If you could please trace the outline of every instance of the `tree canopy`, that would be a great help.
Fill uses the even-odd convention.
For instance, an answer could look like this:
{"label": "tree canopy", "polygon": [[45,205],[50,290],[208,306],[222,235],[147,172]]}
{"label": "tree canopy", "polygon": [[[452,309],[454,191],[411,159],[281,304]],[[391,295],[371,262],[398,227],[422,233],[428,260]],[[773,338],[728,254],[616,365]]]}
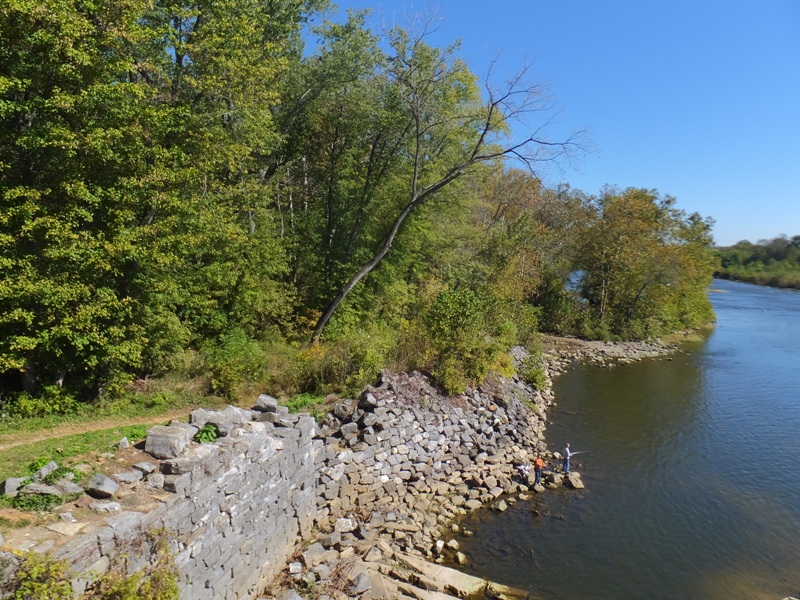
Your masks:
{"label": "tree canopy", "polygon": [[524,72],[500,88],[478,78],[452,48],[430,46],[425,32],[395,28],[381,35],[368,29],[360,12],[332,21],[324,0],[245,0],[184,3],[94,0],[9,0],[0,7],[0,379],[5,397],[67,393],[86,400],[119,394],[135,379],[179,369],[206,376],[213,392],[232,394],[243,379],[292,391],[346,389],[367,383],[379,367],[425,368],[453,391],[509,365],[504,353],[513,343],[530,342],[539,330],[603,337],[647,337],[698,324],[711,317],[704,291],[714,267],[709,220],[677,210],[673,199],[649,190],[606,190],[594,197],[563,184],[551,189],[542,183],[539,167],[580,150],[580,138],[548,139],[549,107],[542,89]]}

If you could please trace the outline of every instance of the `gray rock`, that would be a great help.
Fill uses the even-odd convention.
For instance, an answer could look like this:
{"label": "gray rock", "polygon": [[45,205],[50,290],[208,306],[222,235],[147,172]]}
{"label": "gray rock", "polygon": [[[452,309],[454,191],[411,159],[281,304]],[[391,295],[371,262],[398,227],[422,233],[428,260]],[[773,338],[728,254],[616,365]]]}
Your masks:
{"label": "gray rock", "polygon": [[165,481],[165,475],[158,473],[152,473],[147,479],[147,486],[152,489],[163,489]]}
{"label": "gray rock", "polygon": [[135,470],[118,473],[114,474],[113,477],[117,482],[122,483],[131,484],[139,481],[143,479],[144,475],[141,470]]}
{"label": "gray rock", "polygon": [[366,561],[373,562],[377,562],[383,559],[383,555],[381,551],[378,547],[374,546],[365,554],[364,559]]}
{"label": "gray rock", "polygon": [[0,494],[2,494],[11,497],[15,497],[20,489],[22,483],[30,479],[31,478],[7,478],[0,486]]}
{"label": "gray rock", "polygon": [[151,463],[142,461],[132,466],[136,469],[140,471],[145,475],[148,475],[155,472],[157,470],[157,466]]}
{"label": "gray rock", "polygon": [[103,501],[101,502],[95,502],[90,504],[89,507],[92,510],[102,513],[115,513],[121,511],[121,506],[118,502],[110,501]]}
{"label": "gray rock", "polygon": [[353,579],[351,587],[349,591],[352,596],[358,596],[366,592],[372,588],[372,582],[369,576],[365,573],[361,572]]}
{"label": "gray rock", "polygon": [[32,477],[34,481],[38,482],[44,480],[45,477],[53,472],[58,468],[58,464],[54,461],[50,461],[38,470]]}
{"label": "gray rock", "polygon": [[327,552],[321,543],[317,542],[310,545],[302,554],[303,561],[307,568],[311,569],[322,562]]}
{"label": "gray rock", "polygon": [[130,447],[130,443],[127,437],[124,437],[118,442],[117,447],[119,450],[123,450],[128,448]]}
{"label": "gray rock", "polygon": [[85,491],[82,487],[76,484],[72,481],[68,479],[64,478],[57,481],[54,485],[62,491],[66,495],[82,494]]}
{"label": "gray rock", "polygon": [[318,541],[326,548],[330,548],[337,545],[341,542],[342,536],[342,531],[335,531],[329,534],[322,534],[318,536]]}
{"label": "gray rock", "polygon": [[290,562],[288,566],[289,573],[294,575],[303,573],[303,567],[301,563],[299,562]]}
{"label": "gray rock", "polygon": [[181,454],[192,439],[193,435],[188,429],[177,426],[154,426],[148,432],[145,448],[145,451],[157,458],[164,459],[177,457]]}
{"label": "gray rock", "polygon": [[575,472],[570,472],[567,476],[568,481],[570,486],[574,489],[584,489],[585,487],[582,481],[579,473]]}
{"label": "gray rock", "polygon": [[64,495],[61,490],[53,486],[36,483],[31,483],[20,489],[19,493],[31,495],[53,495],[60,498]]}
{"label": "gray rock", "polygon": [[112,479],[100,473],[97,473],[91,478],[86,487],[86,491],[92,496],[98,498],[108,498],[114,495],[120,486]]}
{"label": "gray rock", "polygon": [[354,401],[349,399],[345,399],[340,402],[336,403],[333,408],[333,414],[341,421],[348,419],[353,413],[356,407]]}
{"label": "gray rock", "polygon": [[277,399],[267,394],[261,394],[258,398],[253,408],[254,411],[263,412],[268,412],[273,413],[278,412],[279,403]]}
{"label": "gray rock", "polygon": [[350,518],[339,518],[336,522],[335,527],[335,531],[342,533],[347,533],[355,531],[358,527],[358,523],[354,519]]}

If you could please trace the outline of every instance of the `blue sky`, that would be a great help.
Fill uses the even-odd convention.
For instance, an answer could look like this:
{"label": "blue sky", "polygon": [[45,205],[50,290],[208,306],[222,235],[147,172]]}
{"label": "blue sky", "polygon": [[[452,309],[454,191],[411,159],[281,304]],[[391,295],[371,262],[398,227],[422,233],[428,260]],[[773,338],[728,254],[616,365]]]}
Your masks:
{"label": "blue sky", "polygon": [[437,30],[429,41],[442,46],[461,39],[460,55],[478,75],[484,75],[491,59],[499,58],[497,74],[513,75],[525,61],[531,64],[535,80],[546,85],[559,107],[559,127],[574,129],[586,127],[596,151],[548,177],[549,184],[562,181],[593,195],[606,184],[654,189],[677,198],[679,208],[715,218],[714,236],[718,245],[776,237],[781,234],[800,235],[800,2],[796,0],[705,0],[658,2],[623,0],[441,0],[437,2],[362,0],[339,0],[338,8],[371,8],[374,24],[408,24],[415,15],[436,15]]}

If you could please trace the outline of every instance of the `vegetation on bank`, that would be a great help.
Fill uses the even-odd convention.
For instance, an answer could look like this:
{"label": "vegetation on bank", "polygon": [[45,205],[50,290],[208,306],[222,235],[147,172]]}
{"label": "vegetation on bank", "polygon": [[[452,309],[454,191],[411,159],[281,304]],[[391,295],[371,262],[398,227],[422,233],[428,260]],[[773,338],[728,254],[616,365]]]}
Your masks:
{"label": "vegetation on bank", "polygon": [[512,368],[507,352],[514,343],[533,347],[539,331],[602,339],[643,339],[697,326],[713,319],[705,291],[718,262],[711,249],[710,220],[676,209],[674,199],[652,190],[607,188],[592,196],[564,185],[545,188],[537,174],[540,167],[580,150],[579,138],[547,139],[544,128],[551,118],[546,94],[524,74],[504,88],[481,84],[453,48],[431,47],[422,33],[396,28],[380,36],[367,28],[362,13],[328,22],[325,0],[301,0],[171,3],[56,0],[13,0],[0,6],[0,406],[4,422],[100,412],[212,395],[227,400],[247,399],[262,391],[288,396],[352,392],[373,381],[379,368],[424,369],[453,393],[494,370],[508,373]]}
{"label": "vegetation on bank", "polygon": [[781,288],[800,289],[800,234],[789,238],[784,235],[768,240],[760,240],[756,245],[744,239],[731,247],[721,247],[717,249],[721,266],[715,276],[722,278]]}

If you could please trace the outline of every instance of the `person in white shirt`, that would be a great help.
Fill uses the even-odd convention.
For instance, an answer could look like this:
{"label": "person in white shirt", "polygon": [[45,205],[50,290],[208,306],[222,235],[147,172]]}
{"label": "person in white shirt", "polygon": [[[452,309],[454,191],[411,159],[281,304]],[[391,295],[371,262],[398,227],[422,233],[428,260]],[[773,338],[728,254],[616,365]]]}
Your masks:
{"label": "person in white shirt", "polygon": [[564,449],[563,456],[563,469],[565,474],[568,474],[570,469],[570,459],[572,454],[569,443],[567,443]]}

